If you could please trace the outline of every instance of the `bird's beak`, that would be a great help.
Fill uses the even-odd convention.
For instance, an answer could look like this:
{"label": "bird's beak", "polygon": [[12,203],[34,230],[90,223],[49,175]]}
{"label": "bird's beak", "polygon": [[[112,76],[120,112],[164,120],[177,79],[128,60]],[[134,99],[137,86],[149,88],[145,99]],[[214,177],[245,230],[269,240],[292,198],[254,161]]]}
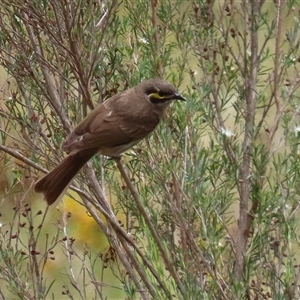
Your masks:
{"label": "bird's beak", "polygon": [[176,99],[182,101],[186,101],[186,99],[182,97],[179,93],[175,93],[173,99]]}

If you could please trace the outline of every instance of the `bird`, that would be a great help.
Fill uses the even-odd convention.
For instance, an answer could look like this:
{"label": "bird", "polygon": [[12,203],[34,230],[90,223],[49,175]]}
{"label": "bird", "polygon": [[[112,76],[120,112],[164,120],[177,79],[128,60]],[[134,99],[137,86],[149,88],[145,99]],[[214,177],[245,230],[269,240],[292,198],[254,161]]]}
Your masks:
{"label": "bird", "polygon": [[48,205],[51,205],[59,200],[66,191],[72,180],[86,163],[97,153],[113,158],[120,157],[121,154],[139,142],[146,137],[156,128],[163,116],[168,106],[175,100],[186,101],[178,92],[174,86],[163,79],[153,78],[141,82],[135,86],[117,94],[108,99],[97,106],[79,123],[62,144],[62,150],[66,152],[67,156],[51,171],[35,183],[34,188],[35,192],[42,193]]}

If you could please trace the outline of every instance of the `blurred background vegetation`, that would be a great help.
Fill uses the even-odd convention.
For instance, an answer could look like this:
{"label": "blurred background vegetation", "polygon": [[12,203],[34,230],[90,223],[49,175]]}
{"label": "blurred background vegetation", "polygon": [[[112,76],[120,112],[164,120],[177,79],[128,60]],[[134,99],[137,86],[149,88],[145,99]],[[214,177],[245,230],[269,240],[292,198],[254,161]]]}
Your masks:
{"label": "blurred background vegetation", "polygon": [[[299,227],[299,125],[300,1],[277,1],[130,0],[62,0],[44,1],[2,0],[0,6],[0,63],[1,67],[0,130],[0,299],[296,299],[300,298]],[[161,77],[173,83],[187,100],[186,104],[176,103],[170,108],[164,121],[152,135],[124,155],[121,163],[98,156],[78,175],[65,199],[57,208],[48,206],[31,190],[34,182],[59,162],[64,156],[60,148],[61,143],[71,130],[93,107],[116,93],[151,77]]]}

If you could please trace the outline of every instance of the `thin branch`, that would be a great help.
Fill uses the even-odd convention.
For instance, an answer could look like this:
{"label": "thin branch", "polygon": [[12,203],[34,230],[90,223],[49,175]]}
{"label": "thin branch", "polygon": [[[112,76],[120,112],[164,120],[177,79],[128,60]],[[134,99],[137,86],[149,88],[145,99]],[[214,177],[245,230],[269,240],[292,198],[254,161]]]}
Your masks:
{"label": "thin branch", "polygon": [[47,170],[26,157],[18,152],[18,151],[4,145],[1,145],[0,143],[0,150],[1,150],[10,155],[18,159],[28,165],[35,168],[37,170],[41,171],[45,173],[47,173]]}
{"label": "thin branch", "polygon": [[[144,271],[140,268],[139,263],[133,255],[132,251],[132,247],[139,256],[143,263],[149,270],[157,281],[157,283],[160,287],[165,292],[165,296],[171,300],[172,296],[166,287],[162,280],[153,266],[143,253],[138,246],[123,229],[120,224],[117,220],[115,215],[111,207],[106,199],[100,186],[96,178],[93,168],[89,167],[87,170],[88,178],[90,178],[90,187],[92,191],[95,191],[95,195],[97,202],[80,191],[83,199],[87,199],[90,203],[88,207],[92,204],[100,212],[105,216],[113,231],[109,234],[107,234],[108,240],[112,236],[112,232],[116,234],[125,249],[120,252],[120,254],[124,253],[122,251],[126,250],[127,255],[130,259],[131,263],[135,266],[135,269],[141,277],[142,281],[147,287],[151,295],[155,298],[156,293],[151,284],[147,276],[145,276]],[[100,220],[99,225],[104,232],[108,230],[105,226],[101,219]],[[95,212],[91,211],[89,212],[94,216]]]}
{"label": "thin branch", "polygon": [[183,296],[187,294],[186,293],[184,287],[183,287],[172,261],[168,256],[166,250],[165,250],[160,238],[149,217],[139,197],[138,193],[133,186],[131,181],[129,177],[122,164],[121,159],[116,158],[115,160],[118,168],[126,184],[130,191],[139,211],[144,219],[149,229],[154,240],[157,245],[163,259],[165,263],[166,267],[175,281],[180,291]]}
{"label": "thin branch", "polygon": [[159,34],[159,30],[157,22],[157,12],[158,0],[151,0],[151,10],[152,14],[151,18],[153,30],[153,43],[154,47],[153,51],[153,55],[156,68],[155,71],[155,76],[160,77],[162,78],[163,74],[163,68],[160,56],[161,54]]}
{"label": "thin branch", "polygon": [[251,190],[251,165],[253,146],[253,134],[254,126],[257,95],[256,92],[256,85],[259,66],[258,47],[258,34],[257,30],[260,13],[260,5],[255,1],[251,5],[252,9],[251,18],[251,34],[250,38],[251,44],[251,52],[250,67],[247,73],[247,77],[245,79],[246,101],[245,128],[243,147],[243,157],[239,172],[239,183],[240,181],[239,190],[240,199],[239,208],[239,227],[238,238],[236,244],[236,259],[237,261],[235,269],[235,275],[237,280],[241,281],[244,267],[244,257],[246,252],[247,244],[251,223],[251,218],[249,217],[248,206],[250,200]]}

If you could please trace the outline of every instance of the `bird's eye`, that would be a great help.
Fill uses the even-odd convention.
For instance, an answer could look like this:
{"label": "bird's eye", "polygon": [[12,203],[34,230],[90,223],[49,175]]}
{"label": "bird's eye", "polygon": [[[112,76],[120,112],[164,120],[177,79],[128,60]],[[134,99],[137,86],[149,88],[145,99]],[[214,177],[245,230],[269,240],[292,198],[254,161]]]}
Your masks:
{"label": "bird's eye", "polygon": [[161,97],[163,97],[167,95],[167,94],[161,91],[158,91],[158,95]]}

